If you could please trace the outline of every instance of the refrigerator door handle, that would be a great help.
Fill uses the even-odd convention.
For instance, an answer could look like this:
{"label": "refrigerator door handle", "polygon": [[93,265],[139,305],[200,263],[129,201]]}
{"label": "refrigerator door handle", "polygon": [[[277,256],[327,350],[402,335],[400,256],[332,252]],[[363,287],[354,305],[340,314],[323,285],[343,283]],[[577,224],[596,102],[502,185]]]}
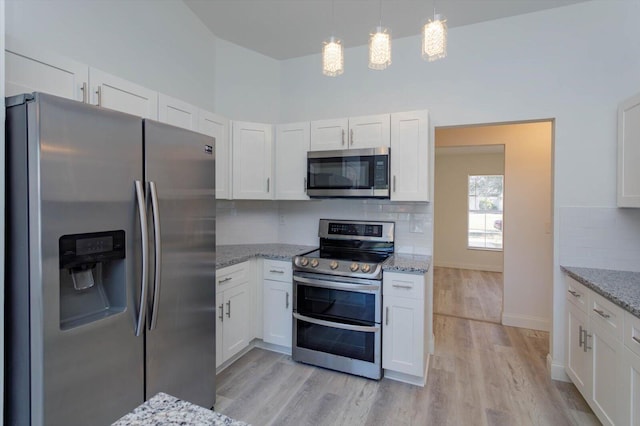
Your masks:
{"label": "refrigerator door handle", "polygon": [[141,290],[139,312],[135,330],[135,335],[140,336],[143,330],[146,316],[147,298],[148,285],[147,284],[148,258],[148,234],[146,206],[144,192],[142,182],[136,179],[135,184],[136,196],[138,208],[141,232],[142,258]]}
{"label": "refrigerator door handle", "polygon": [[154,229],[154,290],[152,304],[151,318],[149,330],[152,330],[156,328],[159,305],[160,289],[161,283],[161,258],[162,254],[161,233],[159,211],[159,206],[156,183],[150,180],[149,185],[151,197],[151,202],[153,215]]}

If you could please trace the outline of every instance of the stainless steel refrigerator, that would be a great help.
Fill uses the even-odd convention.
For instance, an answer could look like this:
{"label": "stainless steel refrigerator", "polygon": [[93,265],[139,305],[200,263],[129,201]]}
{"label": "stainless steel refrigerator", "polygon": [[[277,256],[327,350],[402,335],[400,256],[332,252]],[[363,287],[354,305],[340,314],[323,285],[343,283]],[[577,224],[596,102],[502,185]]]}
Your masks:
{"label": "stainless steel refrigerator", "polygon": [[99,425],[111,423],[160,391],[208,408],[215,403],[215,228],[214,139],[191,131],[62,98],[39,93],[7,98],[6,279],[5,339],[6,343],[5,425]]}

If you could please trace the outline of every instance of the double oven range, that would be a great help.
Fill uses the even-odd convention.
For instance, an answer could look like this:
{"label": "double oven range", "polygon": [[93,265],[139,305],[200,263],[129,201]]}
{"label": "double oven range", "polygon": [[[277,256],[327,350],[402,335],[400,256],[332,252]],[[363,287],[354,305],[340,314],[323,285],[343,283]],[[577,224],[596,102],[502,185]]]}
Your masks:
{"label": "double oven range", "polygon": [[319,366],[375,379],[382,378],[381,349],[382,263],[394,252],[394,222],[353,221],[321,219],[319,223],[320,248],[293,258],[293,345],[292,354],[294,360]]}

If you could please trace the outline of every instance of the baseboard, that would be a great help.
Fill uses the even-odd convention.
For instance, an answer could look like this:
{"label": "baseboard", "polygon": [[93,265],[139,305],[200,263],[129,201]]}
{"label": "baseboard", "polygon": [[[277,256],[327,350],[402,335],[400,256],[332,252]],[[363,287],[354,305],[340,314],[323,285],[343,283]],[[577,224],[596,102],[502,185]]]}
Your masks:
{"label": "baseboard", "polygon": [[255,340],[254,345],[259,348],[282,354],[292,356],[292,348],[273,344],[265,342],[262,340]]}
{"label": "baseboard", "polygon": [[503,272],[503,268],[502,265],[497,266],[485,265],[479,265],[450,262],[444,262],[434,261],[434,267],[441,267],[461,269],[473,270],[495,272]]}
{"label": "baseboard", "polygon": [[550,332],[550,324],[549,320],[543,318],[512,314],[504,313],[503,311],[502,318],[502,325],[536,330]]}
{"label": "baseboard", "polygon": [[551,379],[566,382],[571,382],[570,377],[566,374],[564,365],[562,364],[556,363],[555,364],[551,355],[552,354],[548,354],[546,359],[547,363],[547,368],[550,373]]}
{"label": "baseboard", "polygon": [[428,372],[429,370],[430,356],[427,356],[425,364],[425,369],[422,377],[420,377],[403,373],[388,370],[384,369],[384,378],[409,384],[417,386],[424,387],[426,384]]}

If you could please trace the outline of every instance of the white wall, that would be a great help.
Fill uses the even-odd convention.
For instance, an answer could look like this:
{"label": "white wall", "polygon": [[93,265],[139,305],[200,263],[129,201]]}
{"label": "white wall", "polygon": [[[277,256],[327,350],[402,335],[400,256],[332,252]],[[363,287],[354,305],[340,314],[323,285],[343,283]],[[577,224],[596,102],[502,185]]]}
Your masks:
{"label": "white wall", "polygon": [[7,35],[27,43],[31,43],[157,91],[170,95],[208,110],[214,111],[215,80],[215,53],[216,39],[201,22],[182,2],[141,0],[135,1],[107,1],[103,0],[81,1],[65,0],[47,1],[25,0],[7,0],[6,5]]}
{"label": "white wall", "polygon": [[278,241],[278,203],[274,201],[218,200],[216,211],[216,245],[243,244],[273,243]]}
{"label": "white wall", "polygon": [[[434,63],[422,62],[419,53],[419,36],[394,40],[393,64],[383,72],[366,69],[366,47],[346,49],[345,73],[335,80],[321,75],[319,54],[283,62],[282,79],[282,120],[288,121],[410,109],[429,108],[433,126],[442,126],[555,118],[554,185],[554,217],[564,205],[615,207],[616,161],[616,109],[619,102],[640,90],[640,27],[636,24],[640,11],[640,2],[632,0],[610,1],[595,0],[574,5],[500,20],[449,29],[448,58]],[[553,323],[551,350],[554,366],[562,366],[564,357],[564,285],[558,259],[558,222],[554,224]]]}
{"label": "white wall", "polygon": [[[503,251],[468,249],[468,175],[504,175],[504,153],[460,152],[455,148],[438,148],[436,140],[435,181],[434,208],[434,266],[503,272]],[[463,140],[458,143],[463,146],[466,141]]]}

